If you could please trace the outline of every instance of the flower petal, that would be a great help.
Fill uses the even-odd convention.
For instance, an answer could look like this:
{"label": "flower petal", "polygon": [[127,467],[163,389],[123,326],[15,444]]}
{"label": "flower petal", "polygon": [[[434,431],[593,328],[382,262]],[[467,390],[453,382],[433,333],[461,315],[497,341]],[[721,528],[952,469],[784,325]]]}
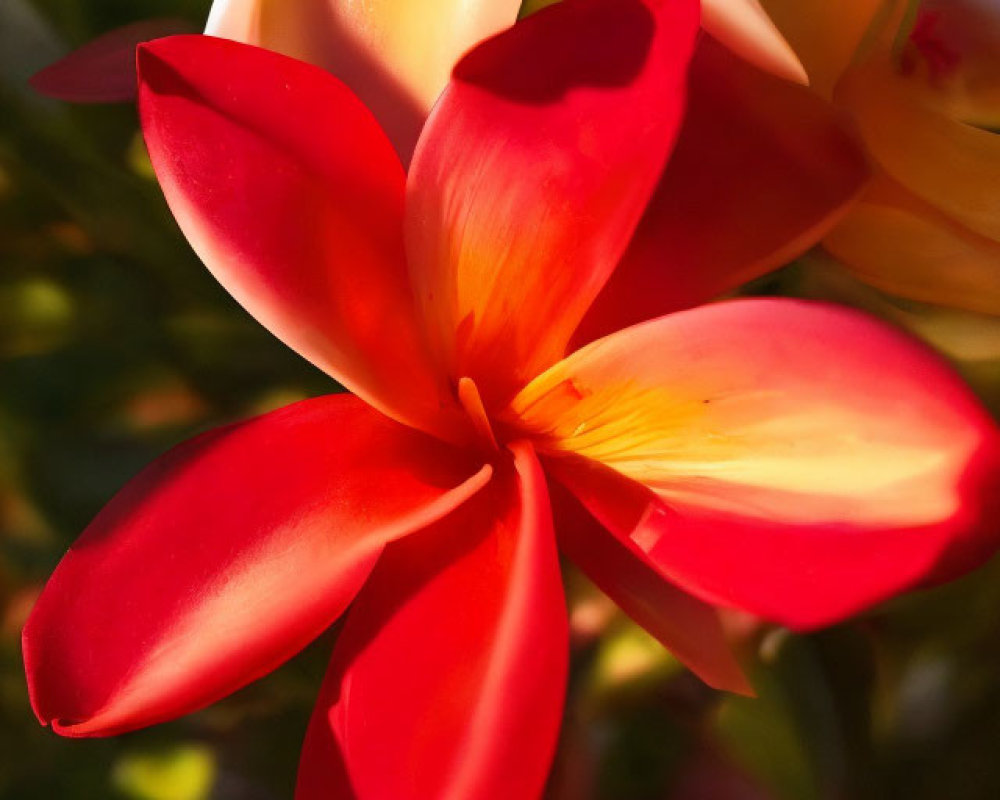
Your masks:
{"label": "flower petal", "polygon": [[538,439],[544,453],[582,454],[650,488],[646,520],[631,537],[670,578],[709,602],[730,604],[796,627],[825,624],[935,575],[938,567],[951,573],[974,566],[998,545],[994,515],[1000,474],[1000,437],[995,426],[960,380],[933,353],[855,312],[797,301],[756,299],[712,305],[664,317],[595,342],[549,370],[524,389],[513,402],[507,422]]}
{"label": "flower petal", "polygon": [[775,26],[758,0],[702,0],[702,24],[705,29],[733,52],[756,66],[781,78],[802,84],[808,84],[808,76],[797,55]]}
{"label": "flower petal", "polygon": [[909,39],[909,53],[905,49],[902,55],[904,66],[923,76],[932,90],[941,109],[950,116],[981,127],[1000,129],[1000,7],[992,0],[923,0]]}
{"label": "flower petal", "polygon": [[697,26],[697,3],[686,0],[568,0],[535,13],[465,57],[426,125],[409,175],[406,222],[409,262],[417,298],[442,361],[455,381],[466,375],[476,381],[488,410],[503,406],[518,387],[560,357],[574,328],[618,261],[645,206],[672,145],[683,111],[684,77]]}
{"label": "flower petal", "polygon": [[377,0],[296,0],[270,4],[261,0],[214,0],[205,33],[261,46],[321,66],[343,80],[371,109],[389,135],[404,161],[408,161],[427,114],[446,84],[454,64],[468,48],[516,22],[519,0]]}
{"label": "flower petal", "polygon": [[573,337],[578,346],[631,324],[704,302],[801,255],[837,223],[862,190],[870,174],[864,153],[834,107],[804,87],[791,85],[747,65],[709,37],[702,37],[692,62],[689,80],[689,103],[678,144],[626,254]]}
{"label": "flower petal", "polygon": [[824,246],[862,280],[886,292],[919,301],[1000,316],[1000,243],[971,231],[889,179],[881,176],[863,198],[824,240]]}
{"label": "flower petal", "polygon": [[365,579],[386,542],[433,522],[474,494],[489,478],[490,468],[480,470],[458,451],[383,417],[346,394],[305,401],[249,421],[208,433],[172,450],[129,483],[95,519],[59,565],[37,603],[22,635],[32,705],[41,721],[70,736],[108,735],[159,722],[198,709],[268,672],[315,637],[343,611]]}
{"label": "flower petal", "polygon": [[883,20],[887,0],[841,0],[832,4],[829,0],[760,0],[764,10],[791,46],[804,65],[811,87],[827,98],[831,96],[836,83],[858,53],[866,36]]}
{"label": "flower petal", "polygon": [[836,99],[853,112],[864,140],[877,163],[898,183],[968,228],[996,242],[1000,242],[1000,144],[1000,136],[953,118],[936,106],[936,97],[919,82],[896,72],[887,54],[874,56],[848,74],[838,86]]}
{"label": "flower petal", "polygon": [[339,81],[317,68],[262,49],[204,36],[184,36],[160,40],[140,47],[140,109],[147,146],[169,205],[192,246],[224,287],[277,337],[379,409],[396,419],[447,436],[449,432],[442,407],[458,414],[458,404],[434,374],[417,326],[401,242],[405,175],[397,158],[369,112]]}
{"label": "flower petal", "polygon": [[[625,512],[620,518],[612,513],[604,516],[606,523],[620,525],[613,536],[559,484],[551,486],[556,528],[561,550],[568,557],[629,616],[654,636],[679,660],[712,687],[747,695],[752,694],[752,689],[729,647],[716,609],[675,586],[661,575],[639,547],[628,539],[638,520],[631,517],[631,491],[607,481],[600,483],[588,478],[598,465],[582,461],[554,464],[559,479],[576,492],[588,496],[595,492],[609,509],[621,507]],[[616,477],[620,484],[631,484],[626,478]],[[635,484],[638,491],[648,491]]]}
{"label": "flower petal", "polygon": [[37,92],[50,97],[76,103],[111,103],[135,100],[137,87],[136,68],[136,47],[145,41],[175,34],[193,32],[193,26],[183,20],[166,18],[145,20],[123,26],[108,32],[85,44],[58,61],[41,70],[30,78],[29,83]]}
{"label": "flower petal", "polygon": [[512,475],[502,473],[490,488],[432,530],[389,546],[352,611],[341,634],[304,744],[296,800],[317,800],[335,796],[413,800],[429,798],[526,799],[541,796],[561,721],[568,657],[568,624],[544,478],[531,449],[523,445],[514,447],[518,489]]}

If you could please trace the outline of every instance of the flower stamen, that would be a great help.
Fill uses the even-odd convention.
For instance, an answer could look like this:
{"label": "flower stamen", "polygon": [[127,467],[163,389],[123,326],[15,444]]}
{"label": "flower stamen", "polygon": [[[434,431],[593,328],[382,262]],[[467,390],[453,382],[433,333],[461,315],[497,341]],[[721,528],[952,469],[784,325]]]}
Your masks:
{"label": "flower stamen", "polygon": [[474,380],[468,377],[461,377],[458,383],[458,397],[461,404],[468,415],[480,440],[488,444],[491,450],[500,450],[479,392]]}

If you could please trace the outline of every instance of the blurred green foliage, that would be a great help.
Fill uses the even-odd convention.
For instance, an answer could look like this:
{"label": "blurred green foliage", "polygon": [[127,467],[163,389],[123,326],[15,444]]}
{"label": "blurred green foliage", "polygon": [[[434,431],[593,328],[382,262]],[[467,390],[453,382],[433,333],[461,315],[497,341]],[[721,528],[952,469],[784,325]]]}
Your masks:
{"label": "blurred green foliage", "polygon": [[[69,48],[119,24],[158,15],[182,16],[199,25],[207,13],[208,0],[1,0],[0,5],[0,754],[0,799],[205,800],[290,798],[300,741],[333,637],[331,633],[279,671],[210,709],[153,729],[108,740],[62,740],[36,724],[28,704],[18,645],[19,631],[36,593],[72,539],[124,481],[166,448],[197,431],[337,387],[269,336],[216,285],[185,244],[166,210],[145,157],[132,106],[73,107],[35,97],[25,86],[27,76]],[[567,575],[574,626],[573,670],[564,733],[548,795],[559,800],[882,800],[995,800],[1000,789],[1000,564],[995,563],[954,585],[902,599],[842,627],[804,638],[744,624],[741,636],[760,696],[756,699],[725,697],[702,686],[577,575]],[[746,290],[813,297],[854,304],[919,333],[953,357],[991,408],[1000,409],[1000,326],[996,321],[901,303],[855,284],[826,259],[814,254]]]}

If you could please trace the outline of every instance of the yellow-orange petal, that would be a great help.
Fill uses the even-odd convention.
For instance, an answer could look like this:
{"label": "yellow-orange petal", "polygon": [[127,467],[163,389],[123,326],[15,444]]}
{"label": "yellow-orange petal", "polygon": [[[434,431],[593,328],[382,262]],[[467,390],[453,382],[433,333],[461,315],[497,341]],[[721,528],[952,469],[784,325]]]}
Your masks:
{"label": "yellow-orange petal", "polygon": [[824,247],[860,279],[886,292],[919,301],[990,314],[1000,314],[1000,244],[962,226],[889,179],[882,177],[839,225],[824,238]]}
{"label": "yellow-orange petal", "polygon": [[647,518],[629,537],[678,584],[706,600],[741,607],[777,620],[807,626],[826,623],[921,581],[972,567],[996,547],[995,498],[1000,476],[1000,437],[992,420],[955,373],[935,354],[883,324],[850,310],[793,300],[753,299],[710,305],[662,317],[596,341],[549,369],[516,396],[504,420],[552,458],[585,456],[650,489]]}
{"label": "yellow-orange petal", "polygon": [[874,56],[845,75],[837,89],[836,100],[852,111],[868,148],[879,165],[900,184],[967,227],[993,240],[1000,240],[1000,136],[952,118],[935,106],[934,95],[919,82],[899,73],[885,54]]}
{"label": "yellow-orange petal", "polygon": [[446,84],[452,68],[464,52],[479,41],[515,23],[520,3],[515,0],[370,0],[283,0],[277,3],[260,0],[215,0],[206,29],[206,33],[265,47],[322,66],[346,82],[373,111],[405,160],[409,157],[427,113]]}
{"label": "yellow-orange petal", "polygon": [[837,81],[851,62],[872,26],[878,23],[885,0],[767,0],[761,0],[763,8],[802,62],[812,87],[825,96],[830,96]]}
{"label": "yellow-orange petal", "polygon": [[795,52],[776,27],[758,0],[702,0],[702,26],[732,51],[761,69],[797,83],[807,84],[809,79],[805,69]]}
{"label": "yellow-orange petal", "polygon": [[599,461],[654,489],[671,502],[739,509],[746,514],[790,522],[830,518],[878,524],[919,524],[953,512],[957,499],[955,485],[990,424],[957,377],[920,345],[855,312],[795,300],[755,299],[716,304],[662,317],[596,341],[554,366],[522,390],[511,404],[509,419],[540,440],[542,451],[574,453]]}

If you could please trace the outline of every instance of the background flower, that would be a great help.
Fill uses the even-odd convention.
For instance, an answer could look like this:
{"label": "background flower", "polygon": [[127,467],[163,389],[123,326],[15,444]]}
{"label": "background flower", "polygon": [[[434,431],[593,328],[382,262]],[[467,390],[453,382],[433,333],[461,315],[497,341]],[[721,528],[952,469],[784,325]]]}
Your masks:
{"label": "background flower", "polygon": [[841,4],[765,0],[765,5],[804,62],[816,91],[850,113],[877,168],[877,177],[858,206],[824,240],[826,248],[861,279],[889,293],[929,303],[995,315],[1000,313],[1000,231],[995,187],[1000,176],[1000,144],[994,132],[1000,120],[1000,7],[984,0],[958,0],[880,3],[873,0],[854,0]]}

